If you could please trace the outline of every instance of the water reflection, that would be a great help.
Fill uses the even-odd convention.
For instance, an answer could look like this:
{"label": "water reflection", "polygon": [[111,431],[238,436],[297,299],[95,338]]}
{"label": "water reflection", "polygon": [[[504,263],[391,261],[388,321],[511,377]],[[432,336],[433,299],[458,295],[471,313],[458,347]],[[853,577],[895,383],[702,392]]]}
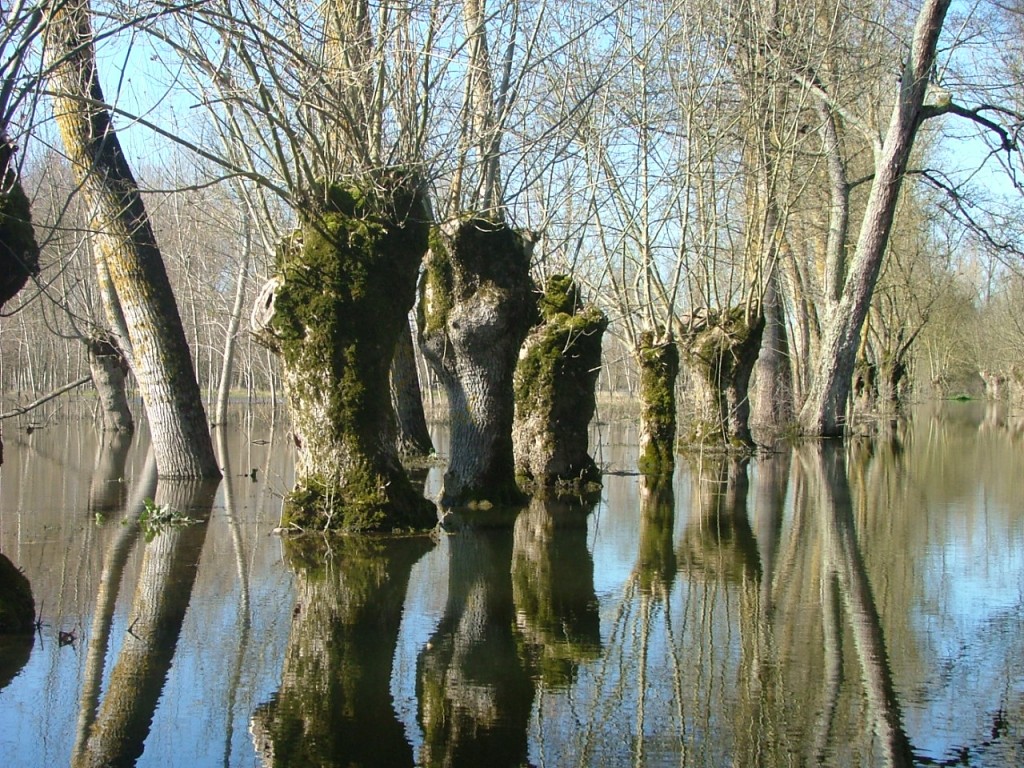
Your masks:
{"label": "water reflection", "polygon": [[521,636],[528,666],[544,685],[553,689],[568,687],[574,682],[580,664],[598,659],[601,649],[599,610],[594,588],[593,561],[587,546],[587,518],[594,506],[535,498],[515,520],[511,571],[513,601],[516,613],[516,626]]}
{"label": "water reflection", "polygon": [[88,686],[84,688],[79,741],[75,748],[72,766],[131,766],[142,753],[152,718],[174,655],[186,610],[189,604],[217,485],[208,481],[163,481],[158,482],[154,503],[158,509],[175,509],[192,522],[154,525],[151,521],[127,630],[98,712],[92,717],[94,702]]}
{"label": "water reflection", "polygon": [[491,766],[521,765],[527,762],[527,727],[536,687],[520,651],[522,640],[518,627],[511,577],[514,540],[511,519],[507,525],[465,529],[449,539],[448,601],[435,632],[420,654],[417,665],[417,693],[420,725],[425,736],[419,761],[428,766],[486,765]]}
{"label": "water reflection", "polygon": [[[309,553],[270,534],[291,481],[290,453],[263,421],[231,427],[218,447],[226,478],[208,524],[172,532],[195,541],[145,540],[136,518],[145,498],[168,501],[145,466],[147,442],[137,436],[125,457],[87,424],[10,435],[0,490],[0,547],[29,577],[44,621],[30,657],[0,691],[0,752],[11,766],[103,763],[171,767],[313,764],[504,765],[864,766],[921,764],[1024,765],[1024,511],[1019,500],[1024,458],[1014,420],[980,403],[919,408],[915,419],[849,445],[821,444],[742,461],[715,456],[677,466],[672,484],[625,473],[609,473],[595,509],[535,501],[527,508],[431,541],[335,540],[331,550]],[[105,501],[100,523],[93,488],[119,486]],[[609,464],[620,467],[622,445],[603,445]],[[58,631],[77,635],[74,644],[60,645]]]}
{"label": "water reflection", "polygon": [[254,711],[250,727],[255,745],[265,766],[413,765],[413,753],[391,703],[389,680],[411,567],[433,546],[427,537],[388,539],[351,536],[327,542],[312,536],[286,541],[286,559],[297,575],[296,599],[280,687],[271,699]]}

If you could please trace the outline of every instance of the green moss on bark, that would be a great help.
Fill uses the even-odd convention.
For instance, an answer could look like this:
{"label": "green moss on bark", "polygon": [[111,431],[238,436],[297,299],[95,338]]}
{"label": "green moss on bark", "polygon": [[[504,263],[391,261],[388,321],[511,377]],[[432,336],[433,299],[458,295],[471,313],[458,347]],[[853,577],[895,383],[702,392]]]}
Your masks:
{"label": "green moss on bark", "polygon": [[521,352],[514,379],[515,411],[514,437],[517,475],[522,485],[532,491],[552,490],[558,495],[568,494],[577,496],[592,492],[598,487],[600,473],[588,453],[588,428],[596,406],[594,389],[600,365],[602,337],[609,321],[598,308],[582,306],[577,289],[569,276],[558,275],[550,278],[538,303],[543,320],[528,336]]}
{"label": "green moss on bark", "polygon": [[331,186],[317,191],[310,210],[304,212],[301,229],[279,250],[276,301],[268,330],[280,355],[300,456],[295,488],[286,501],[283,524],[305,528],[369,531],[431,526],[435,522],[432,505],[413,490],[385,436],[392,419],[388,373],[396,340],[413,302],[417,270],[427,245],[428,226],[424,200],[416,184],[398,174],[387,174],[347,186]]}
{"label": "green moss on bark", "polygon": [[649,474],[672,473],[675,461],[676,409],[675,384],[679,369],[679,351],[671,337],[660,338],[648,330],[638,337],[635,353],[640,369],[640,394],[641,406],[640,451],[638,467],[642,473]]}

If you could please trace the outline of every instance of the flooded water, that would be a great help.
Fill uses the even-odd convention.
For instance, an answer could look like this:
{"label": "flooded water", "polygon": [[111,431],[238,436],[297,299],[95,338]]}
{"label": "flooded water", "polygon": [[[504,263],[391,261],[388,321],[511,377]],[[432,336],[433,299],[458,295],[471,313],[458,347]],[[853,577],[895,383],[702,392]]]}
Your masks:
{"label": "flooded water", "polygon": [[[606,469],[602,498],[591,509],[539,502],[461,534],[394,540],[282,540],[272,534],[291,478],[290,449],[280,426],[254,419],[234,423],[226,434],[227,478],[218,485],[155,483],[144,434],[107,445],[91,423],[49,426],[26,436],[7,425],[0,483],[0,550],[30,578],[42,623],[30,645],[0,645],[0,753],[5,767],[74,765],[207,766],[322,765],[745,766],[1024,765],[1024,427],[993,405],[948,403],[920,407],[882,439],[813,444],[747,461],[681,456],[672,482],[652,482],[633,474],[636,449],[629,425],[603,426],[598,459]],[[175,508],[195,523],[155,527],[138,519],[156,505]],[[437,492],[440,468],[426,478],[427,493]]]}

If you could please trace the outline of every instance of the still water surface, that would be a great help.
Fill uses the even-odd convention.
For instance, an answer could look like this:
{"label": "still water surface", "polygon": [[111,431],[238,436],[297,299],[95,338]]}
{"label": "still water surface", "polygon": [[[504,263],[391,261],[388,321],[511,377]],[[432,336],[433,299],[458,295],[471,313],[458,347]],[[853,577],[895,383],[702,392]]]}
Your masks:
{"label": "still water surface", "polygon": [[[0,548],[30,578],[43,623],[29,648],[0,647],[0,754],[4,767],[70,765],[210,766],[333,765],[739,766],[1024,765],[1024,422],[992,405],[923,405],[882,439],[808,445],[744,461],[681,456],[672,483],[654,483],[632,473],[637,449],[629,425],[606,425],[595,432],[605,473],[602,499],[590,509],[536,501],[479,529],[431,538],[285,542],[272,534],[291,478],[290,452],[281,426],[254,417],[236,421],[222,438],[227,478],[216,487],[155,482],[145,434],[105,444],[90,422],[51,426],[28,435],[5,429],[5,462],[0,473]],[[204,522],[153,531],[137,523],[145,499],[171,505]],[[437,493],[441,469],[426,477],[426,493]]]}

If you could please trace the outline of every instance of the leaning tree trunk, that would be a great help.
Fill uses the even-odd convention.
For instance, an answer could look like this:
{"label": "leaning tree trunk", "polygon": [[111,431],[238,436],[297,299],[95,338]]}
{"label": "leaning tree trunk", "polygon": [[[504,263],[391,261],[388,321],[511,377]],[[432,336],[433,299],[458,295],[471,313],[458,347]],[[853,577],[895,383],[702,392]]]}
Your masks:
{"label": "leaning tree trunk", "polygon": [[745,307],[737,307],[724,312],[708,311],[694,316],[687,325],[688,329],[683,351],[687,364],[699,378],[701,384],[712,404],[709,424],[699,426],[694,432],[696,440],[719,442],[727,448],[748,449],[754,445],[749,426],[750,406],[748,397],[750,376],[759,354],[765,322],[764,317],[758,307],[752,319]]}
{"label": "leaning tree trunk", "polygon": [[513,432],[516,472],[524,484],[538,490],[552,489],[558,494],[580,495],[596,488],[600,480],[600,472],[588,452],[589,426],[596,407],[595,386],[600,368],[602,336],[608,324],[607,317],[594,306],[583,306],[576,286],[569,276],[557,275],[549,279],[540,306],[543,320],[526,337],[514,377],[515,417]]}
{"label": "leaning tree trunk", "polygon": [[532,239],[505,226],[482,218],[468,218],[437,229],[433,238],[422,283],[420,326],[423,354],[446,388],[450,417],[450,457],[441,495],[441,506],[466,506],[483,501],[502,503],[519,500],[520,494],[515,482],[512,433],[513,415],[513,374],[521,345],[535,317],[534,286],[529,274]]}
{"label": "leaning tree trunk", "polygon": [[925,0],[916,21],[911,48],[900,81],[900,89],[883,144],[877,156],[875,172],[854,255],[840,301],[833,311],[822,339],[818,362],[808,395],[799,417],[802,430],[808,435],[827,436],[842,435],[860,338],[886,249],[904,175],[918,128],[925,115],[923,103],[941,29],[951,0]]}
{"label": "leaning tree trunk", "polygon": [[134,424],[126,394],[126,375],[128,371],[127,361],[111,335],[99,333],[86,339],[91,376],[101,405],[104,431],[133,432]]}
{"label": "leaning tree trunk", "polygon": [[407,322],[398,336],[390,371],[391,390],[397,422],[397,449],[401,455],[425,457],[435,452],[426,422],[414,348],[411,328]]}
{"label": "leaning tree trunk", "polygon": [[675,384],[679,371],[679,352],[671,333],[656,337],[653,332],[648,331],[641,334],[637,340],[634,354],[640,368],[640,387],[641,417],[639,431],[639,450],[638,469],[645,474],[669,474],[673,472],[675,460],[676,412]]}
{"label": "leaning tree trunk", "polygon": [[[99,85],[87,0],[73,0],[52,7],[51,31],[46,48],[56,119],[67,153],[91,217],[90,230],[101,277],[108,270],[128,332],[132,368],[146,408],[159,474],[163,478],[214,477],[220,476],[187,341],[167,273],[137,185],[119,143]],[[111,317],[111,326],[118,327],[116,317]]]}
{"label": "leaning tree trunk", "polygon": [[259,339],[278,354],[297,450],[295,486],[286,502],[283,524],[304,529],[331,529],[345,531],[390,531],[395,528],[431,528],[436,522],[433,505],[414,490],[398,459],[394,443],[394,425],[388,378],[394,348],[414,301],[417,271],[427,247],[427,210],[419,183],[396,173],[384,173],[351,187],[333,186],[314,197],[322,210],[304,210],[302,227],[279,247],[275,277],[262,289],[252,317]]}

